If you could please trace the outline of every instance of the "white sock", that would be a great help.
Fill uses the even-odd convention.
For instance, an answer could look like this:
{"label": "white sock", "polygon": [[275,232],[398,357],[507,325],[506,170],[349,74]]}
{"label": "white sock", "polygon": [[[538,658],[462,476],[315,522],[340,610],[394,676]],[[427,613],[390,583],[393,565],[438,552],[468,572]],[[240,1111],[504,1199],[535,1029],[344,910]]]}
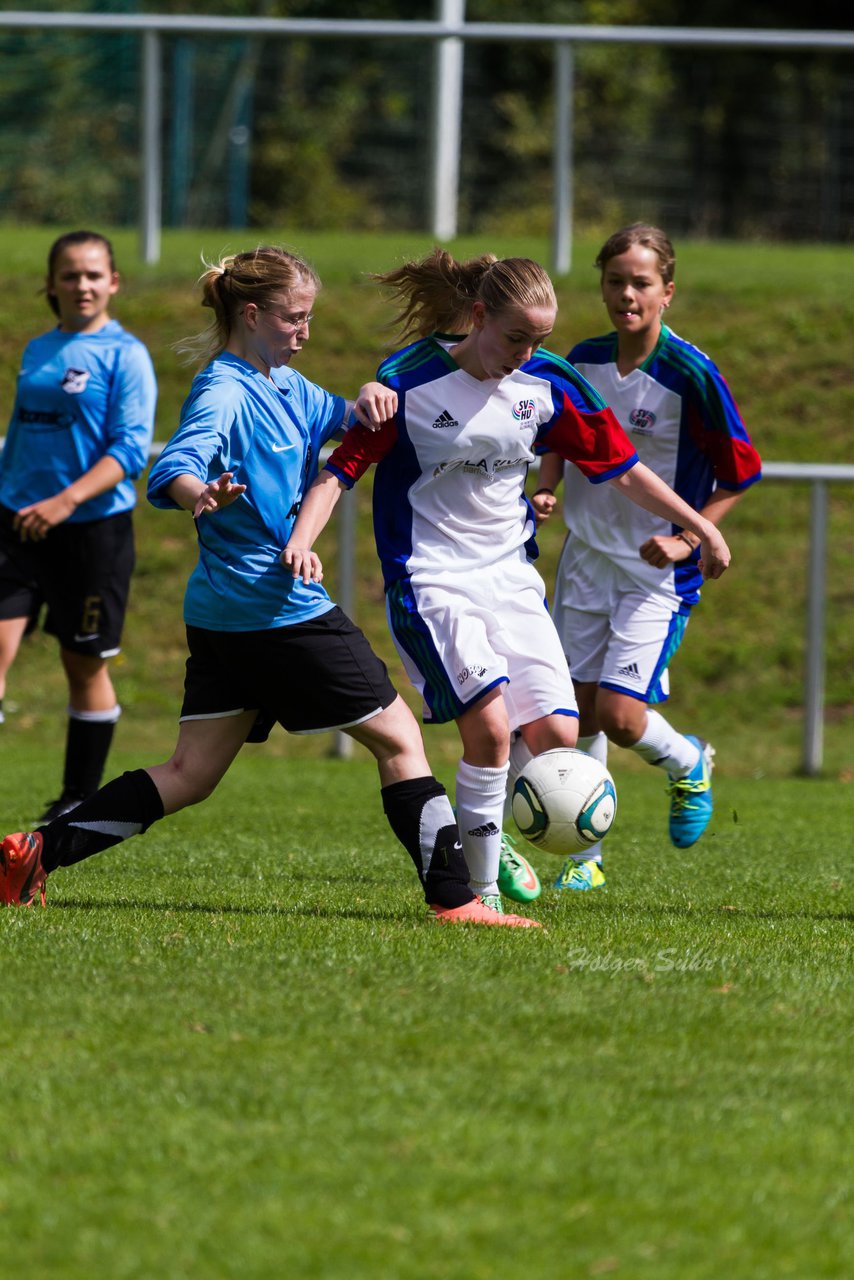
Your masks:
{"label": "white sock", "polygon": [[521,735],[517,731],[511,739],[510,755],[506,785],[503,815],[505,823],[512,818],[512,809],[511,805],[514,785],[520,774],[529,761],[533,758],[533,754],[526,745]]}
{"label": "white sock", "polygon": [[69,718],[86,723],[116,723],[122,713],[122,707],[117,703],[112,709],[100,711],[77,710],[69,705],[67,711]]}
{"label": "white sock", "polygon": [[647,710],[647,724],[641,739],[631,748],[649,764],[663,769],[673,778],[684,778],[697,764],[699,757],[699,751],[696,745],[677,731],[655,710]]}
{"label": "white sock", "polygon": [[497,882],[503,810],[509,764],[496,768],[474,766],[460,759],[456,776],[456,807],[460,837],[470,874],[470,887],[477,895],[493,895],[499,892]]}
{"label": "white sock", "polygon": [[590,755],[607,768],[608,748],[608,740],[606,734],[600,730],[595,734],[587,736],[579,737],[577,744],[578,749]]}

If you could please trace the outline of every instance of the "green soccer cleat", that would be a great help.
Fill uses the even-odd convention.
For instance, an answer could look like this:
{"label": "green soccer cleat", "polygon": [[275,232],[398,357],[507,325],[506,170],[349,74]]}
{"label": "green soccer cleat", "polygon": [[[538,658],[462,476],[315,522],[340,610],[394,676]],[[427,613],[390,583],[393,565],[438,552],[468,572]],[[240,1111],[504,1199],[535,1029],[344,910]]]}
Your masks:
{"label": "green soccer cleat", "polygon": [[571,857],[566,860],[557,879],[554,884],[554,888],[558,890],[587,891],[600,888],[605,885],[606,881],[601,864],[593,860],[578,863]]}
{"label": "green soccer cleat", "polygon": [[697,746],[700,754],[697,763],[688,775],[680,779],[671,779],[668,791],[670,798],[669,832],[671,841],[676,848],[689,848],[702,836],[710,821],[713,811],[713,800],[711,784],[714,750],[709,744],[691,734],[685,737]]}
{"label": "green soccer cleat", "polygon": [[514,840],[507,833],[502,833],[499,861],[498,886],[502,894],[517,902],[531,902],[541,895],[541,885],[536,872],[519,850]]}

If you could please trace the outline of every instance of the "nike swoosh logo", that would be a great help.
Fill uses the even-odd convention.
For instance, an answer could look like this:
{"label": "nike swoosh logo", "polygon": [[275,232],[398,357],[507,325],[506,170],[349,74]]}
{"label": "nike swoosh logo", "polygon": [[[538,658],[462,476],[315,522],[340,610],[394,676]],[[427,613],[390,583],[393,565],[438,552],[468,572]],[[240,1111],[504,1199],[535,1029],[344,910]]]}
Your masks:
{"label": "nike swoosh logo", "polygon": [[86,635],[76,634],[74,636],[74,642],[78,643],[82,643],[98,639],[99,637],[99,633],[94,633]]}
{"label": "nike swoosh logo", "polygon": [[292,449],[296,447],[296,445],[291,443],[292,444],[278,445],[273,445],[271,450],[275,453],[280,453]]}

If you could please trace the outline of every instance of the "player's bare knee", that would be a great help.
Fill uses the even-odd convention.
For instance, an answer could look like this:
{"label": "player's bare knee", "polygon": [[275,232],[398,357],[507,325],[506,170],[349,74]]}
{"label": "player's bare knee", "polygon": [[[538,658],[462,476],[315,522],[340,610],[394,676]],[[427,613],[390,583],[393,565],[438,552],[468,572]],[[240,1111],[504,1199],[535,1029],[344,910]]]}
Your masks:
{"label": "player's bare knee", "polygon": [[219,780],[193,767],[192,763],[182,756],[178,755],[172,757],[163,767],[167,772],[166,784],[169,792],[176,802],[180,799],[180,807],[186,807],[200,803],[205,800],[213,793]]}

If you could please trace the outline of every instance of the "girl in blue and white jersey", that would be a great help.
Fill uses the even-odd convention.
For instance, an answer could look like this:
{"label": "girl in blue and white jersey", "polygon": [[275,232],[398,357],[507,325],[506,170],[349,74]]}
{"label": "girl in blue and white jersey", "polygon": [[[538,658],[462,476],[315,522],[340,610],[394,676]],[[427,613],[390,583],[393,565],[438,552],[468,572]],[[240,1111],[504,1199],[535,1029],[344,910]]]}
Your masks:
{"label": "girl in blue and white jersey", "polygon": [[426,722],[456,722],[464,748],[456,776],[456,801],[461,838],[475,891],[499,913],[502,908],[498,882],[502,822],[513,732],[514,768],[544,750],[576,745],[577,711],[572,685],[555,628],[546,609],[543,581],[532,565],[534,518],[524,493],[527,471],[537,452],[552,448],[575,461],[593,488],[616,486],[624,495],[669,519],[678,519],[702,541],[705,573],[715,578],[727,567],[729,552],[718,532],[645,467],[608,407],[566,361],[539,348],[551,332],[558,311],[553,286],[543,268],[527,259],[496,260],[491,254],[464,264],[439,249],[422,261],[409,263],[381,278],[402,302],[402,334],[422,336],[381,364],[379,379],[398,394],[397,418],[374,433],[356,428],[335,452],[304,505],[284,557],[299,571],[343,488],[352,485],[373,461],[378,464],[374,482],[374,526],[384,574],[389,625],[406,671],[423,698]]}
{"label": "girl in blue and white jersey", "polygon": [[186,347],[207,361],[193,382],[178,428],[151,469],[147,494],[154,506],[193,512],[200,556],[187,586],[184,610],[189,651],[177,746],[167,762],[121,775],[68,815],[35,832],[10,835],[0,845],[0,901],[29,905],[44,888],[45,876],[147,829],[153,822],[210,795],[245,742],[264,741],[276,722],[295,735],[342,729],[376,757],[384,811],[392,829],[414,862],[432,918],[437,922],[530,927],[531,921],[514,915],[497,919],[472,892],[453,813],[444,789],[431,774],[417,723],[362,633],[329,598],[316,572],[297,578],[279,560],[306,491],[316,476],[321,448],[357,418],[378,427],[395,411],[397,394],[376,382],[364,386],[355,405],[318,387],[289,367],[307,340],[319,279],[305,262],[279,248],[265,247],[223,259],[203,275],[203,303],[215,311],[211,329]]}
{"label": "girl in blue and white jersey", "polygon": [[[554,506],[553,492],[562,476],[564,484],[564,515],[569,531],[557,573],[554,616],[573,675],[580,716],[579,745],[605,763],[608,740],[631,750],[669,776],[670,838],[676,847],[687,848],[699,839],[712,817],[712,748],[698,736],[677,731],[658,709],[669,695],[668,666],[679,647],[702,584],[697,535],[678,520],[625,505],[607,491],[592,492],[578,468],[553,454],[543,459],[535,505],[543,516]],[[614,331],[575,345],[567,358],[611,406],[643,462],[716,527],[761,475],[761,463],[725,379],[709,357],[673,332],[662,320],[674,296],[675,257],[670,241],[659,228],[635,223],[612,234],[597,256],[603,299]],[[599,846],[565,863],[555,887],[582,891],[604,885]]]}
{"label": "girl in blue and white jersey", "polygon": [[62,791],[42,817],[47,822],[98,789],[120,709],[106,663],[119,649],[135,555],[131,513],[136,501],[134,482],[146,465],[153,433],[156,392],[155,374],[146,347],[108,314],[120,282],[109,240],[96,233],[83,230],[63,234],[50,249],[46,284],[47,301],[60,323],[25,347],[5,447],[0,455],[0,718],[7,674],[27,630],[35,626],[42,604],[48,605],[44,630],[57,637],[69,691],[68,726]]}

